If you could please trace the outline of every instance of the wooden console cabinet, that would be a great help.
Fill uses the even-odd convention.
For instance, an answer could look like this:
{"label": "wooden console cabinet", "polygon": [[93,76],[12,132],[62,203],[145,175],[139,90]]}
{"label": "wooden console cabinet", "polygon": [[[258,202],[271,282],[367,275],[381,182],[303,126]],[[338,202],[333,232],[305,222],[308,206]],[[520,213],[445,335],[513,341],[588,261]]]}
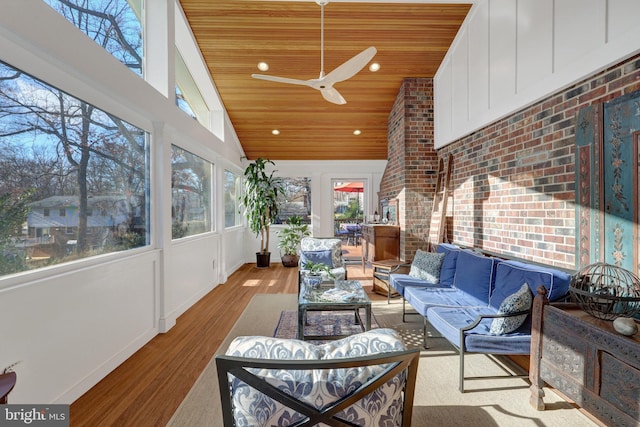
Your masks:
{"label": "wooden console cabinet", "polygon": [[362,226],[362,239],[363,261],[363,268],[365,262],[371,262],[390,259],[395,260],[400,260],[400,227],[391,225],[368,224]]}
{"label": "wooden console cabinet", "polygon": [[543,387],[546,383],[568,397],[606,425],[617,426],[640,426],[640,338],[637,333],[634,337],[623,336],[613,329],[612,321],[601,320],[590,315],[574,304],[549,304],[541,294],[534,299],[530,367],[531,393],[530,404],[538,410],[545,410]]}

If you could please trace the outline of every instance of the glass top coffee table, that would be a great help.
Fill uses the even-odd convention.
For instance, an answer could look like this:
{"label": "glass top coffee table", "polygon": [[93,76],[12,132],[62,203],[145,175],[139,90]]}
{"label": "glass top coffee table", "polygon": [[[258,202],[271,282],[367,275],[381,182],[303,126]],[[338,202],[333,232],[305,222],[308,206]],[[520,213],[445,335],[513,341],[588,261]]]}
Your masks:
{"label": "glass top coffee table", "polygon": [[[371,329],[371,301],[362,287],[359,281],[351,280],[337,280],[332,283],[323,283],[314,286],[301,281],[298,303],[298,339],[304,340],[333,339],[342,338],[347,335],[304,335],[304,327],[306,323],[307,312],[312,311],[354,311],[354,321],[361,326],[363,332]],[[360,313],[360,309],[365,309],[365,318],[363,323]]]}

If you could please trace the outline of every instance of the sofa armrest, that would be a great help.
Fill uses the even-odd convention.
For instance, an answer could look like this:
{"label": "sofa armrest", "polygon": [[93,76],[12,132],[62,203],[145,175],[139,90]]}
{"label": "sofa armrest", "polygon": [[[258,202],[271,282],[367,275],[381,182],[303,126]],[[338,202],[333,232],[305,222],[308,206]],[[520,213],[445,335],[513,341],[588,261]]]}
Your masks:
{"label": "sofa armrest", "polygon": [[463,328],[460,328],[460,332],[465,332],[469,331],[473,329],[477,326],[485,319],[503,319],[509,317],[517,316],[521,316],[525,314],[531,314],[531,309],[528,310],[516,311],[512,313],[504,313],[482,314],[478,315],[473,322]]}
{"label": "sofa armrest", "polygon": [[502,313],[486,314],[482,314],[478,315],[474,321],[470,324],[465,327],[460,328],[462,337],[464,333],[473,329],[479,325],[482,320],[486,319],[507,318],[516,316],[527,315],[531,314],[531,309],[526,310],[510,313]]}
{"label": "sofa armrest", "polygon": [[411,263],[409,262],[407,263],[403,263],[396,266],[390,270],[389,270],[388,274],[392,274],[397,272],[401,269],[411,268]]}

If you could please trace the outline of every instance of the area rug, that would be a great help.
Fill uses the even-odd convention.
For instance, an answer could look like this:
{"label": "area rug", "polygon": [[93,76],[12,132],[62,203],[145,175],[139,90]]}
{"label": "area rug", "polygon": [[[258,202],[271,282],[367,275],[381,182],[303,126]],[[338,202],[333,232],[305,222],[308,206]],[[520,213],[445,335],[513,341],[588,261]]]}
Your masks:
{"label": "area rug", "polygon": [[[305,327],[305,336],[342,336],[351,335],[362,332],[362,326],[355,323],[355,316],[353,312],[347,311],[313,311],[307,313],[307,321]],[[277,325],[274,332],[274,337],[281,338],[297,338],[298,330],[298,315],[297,310],[284,310],[281,314]],[[379,327],[374,315],[372,315],[371,324],[371,329]],[[364,310],[361,310],[361,317],[364,322]]]}

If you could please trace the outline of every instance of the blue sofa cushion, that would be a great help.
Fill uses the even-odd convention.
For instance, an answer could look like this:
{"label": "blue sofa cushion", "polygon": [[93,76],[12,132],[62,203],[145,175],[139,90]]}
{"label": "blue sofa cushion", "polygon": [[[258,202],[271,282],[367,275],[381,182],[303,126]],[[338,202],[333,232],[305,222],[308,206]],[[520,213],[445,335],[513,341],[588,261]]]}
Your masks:
{"label": "blue sofa cushion", "polygon": [[[468,250],[463,250],[459,252],[457,259],[457,265],[461,267],[456,269],[454,286],[463,292],[467,293],[481,301],[484,301],[484,305],[488,305],[493,283],[495,270],[495,266],[499,263],[498,259],[481,255]],[[514,292],[512,290],[508,295]]]}
{"label": "blue sofa cushion", "polygon": [[491,294],[490,305],[497,310],[506,297],[514,293],[525,283],[529,284],[532,292],[535,296],[537,286],[543,285],[547,288],[549,301],[555,301],[567,295],[571,278],[570,274],[562,271],[547,267],[530,264],[522,262],[509,260],[500,262],[496,268],[496,274],[494,292]]}
{"label": "blue sofa cushion", "polygon": [[455,245],[446,243],[442,243],[437,246],[436,253],[444,253],[445,257],[442,264],[440,272],[440,277],[439,286],[453,286],[455,277],[458,254],[460,253],[461,249]]}
{"label": "blue sofa cushion", "polygon": [[405,297],[405,290],[409,287],[442,287],[442,283],[436,284],[427,282],[424,280],[413,277],[408,274],[400,274],[396,273],[389,276],[389,282],[392,287],[403,297]]}
{"label": "blue sofa cushion", "polygon": [[390,285],[404,298],[406,287],[414,286],[437,287],[452,287],[453,285],[456,272],[456,263],[458,254],[461,250],[457,245],[443,243],[437,246],[436,253],[445,253],[440,272],[439,282],[435,283],[413,277],[408,274],[403,274],[395,273],[390,275],[389,280]]}
{"label": "blue sofa cushion", "polygon": [[[465,333],[464,346],[466,352],[522,355],[530,353],[530,342],[531,338],[529,325],[525,324],[512,333],[500,335],[491,335],[489,331],[493,320],[489,318],[483,320],[473,329]],[[460,329],[469,325],[481,314],[495,314],[496,310],[491,307],[432,307],[427,310],[427,317],[430,324],[444,337],[459,349],[461,345],[460,340]]]}
{"label": "blue sofa cushion", "polygon": [[306,263],[310,261],[314,263],[321,264],[325,264],[329,266],[329,268],[333,268],[332,254],[330,249],[325,250],[311,251],[301,251],[300,262],[301,268],[304,270],[306,267]]}
{"label": "blue sofa cushion", "polygon": [[[525,282],[518,291],[504,299],[499,308],[498,314],[509,314],[523,311],[527,311],[531,309],[533,298],[529,285]],[[496,335],[500,335],[513,332],[523,325],[527,317],[527,313],[522,315],[493,319],[490,329],[490,333]]]}
{"label": "blue sofa cushion", "polygon": [[440,253],[426,252],[418,249],[415,254],[410,270],[409,275],[416,278],[424,280],[431,283],[439,283],[440,277],[440,273],[445,253]]}
{"label": "blue sofa cushion", "polygon": [[436,286],[430,287],[407,287],[404,292],[404,297],[409,304],[421,315],[426,316],[427,310],[432,307],[455,307],[459,306],[482,307],[487,307],[486,301],[482,301],[467,293],[463,292],[456,288],[440,287]]}

